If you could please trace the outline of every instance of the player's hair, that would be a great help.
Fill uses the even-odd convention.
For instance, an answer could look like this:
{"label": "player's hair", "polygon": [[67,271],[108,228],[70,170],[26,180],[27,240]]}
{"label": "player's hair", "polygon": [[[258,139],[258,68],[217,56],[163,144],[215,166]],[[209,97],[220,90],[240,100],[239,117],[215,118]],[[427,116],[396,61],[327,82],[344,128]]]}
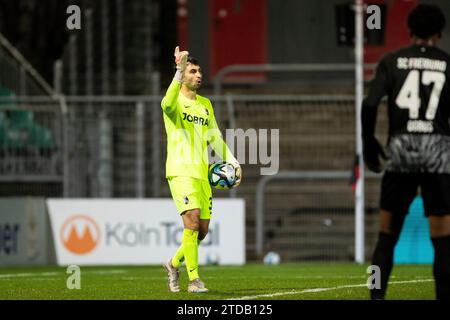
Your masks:
{"label": "player's hair", "polygon": [[188,56],[187,62],[188,62],[194,65],[198,66],[200,65],[199,61],[195,58],[191,56]]}
{"label": "player's hair", "polygon": [[[200,66],[199,60],[191,56],[188,56],[187,62],[188,62],[196,66]],[[174,63],[173,66],[174,70],[176,69],[176,65]]]}
{"label": "player's hair", "polygon": [[411,34],[411,36],[415,36],[422,39],[428,39],[435,35],[441,36],[441,33],[445,26],[446,22],[445,16],[442,11],[439,7],[435,5],[425,4],[419,4],[411,11],[408,17],[407,24]]}

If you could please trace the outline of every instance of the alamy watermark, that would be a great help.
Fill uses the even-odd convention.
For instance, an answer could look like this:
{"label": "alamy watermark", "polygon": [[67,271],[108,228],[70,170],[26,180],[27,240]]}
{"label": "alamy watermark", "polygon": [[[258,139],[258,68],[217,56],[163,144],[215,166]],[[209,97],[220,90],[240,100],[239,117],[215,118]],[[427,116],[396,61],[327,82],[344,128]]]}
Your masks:
{"label": "alamy watermark", "polygon": [[381,289],[381,276],[380,267],[376,265],[371,265],[367,268],[366,272],[370,275],[367,281],[367,286],[369,290],[376,289]]}
{"label": "alamy watermark", "polygon": [[77,5],[71,5],[67,7],[66,12],[66,13],[71,15],[66,19],[66,25],[67,29],[72,30],[80,30],[81,28],[81,10],[79,6]]}
{"label": "alamy watermark", "polygon": [[69,265],[66,270],[66,273],[70,275],[67,277],[66,286],[69,290],[77,289],[81,289],[81,271],[79,266],[77,265]]}
{"label": "alamy watermark", "polygon": [[[381,9],[379,5],[371,4],[373,5],[368,5],[365,12],[369,15],[366,21],[366,25],[368,29],[372,30],[377,29],[381,29]],[[66,21],[66,25],[67,29],[72,30],[81,30],[81,8],[77,5],[69,5],[66,10],[66,12],[69,16]]]}
{"label": "alamy watermark", "polygon": [[[381,9],[379,5],[372,4],[367,6],[366,11],[368,15],[366,22],[367,28],[371,30],[377,29],[381,29]],[[66,25],[67,29],[72,30],[81,30],[81,8],[77,5],[69,5],[66,10],[66,13],[69,15],[66,21]]]}
{"label": "alamy watermark", "polygon": [[375,29],[380,30],[381,28],[381,8],[377,5],[369,5],[366,10],[366,12],[369,16],[367,18],[366,22],[366,26],[369,30],[373,30]]}
{"label": "alamy watermark", "polygon": [[[260,175],[273,175],[279,172],[279,129],[261,129],[257,130],[252,128],[244,131],[243,129],[226,129],[225,142],[240,164],[252,164],[261,166],[260,171]],[[225,158],[227,150],[225,145],[221,142],[223,138],[221,132],[217,129],[209,129],[200,134],[196,132],[192,135],[188,130],[182,129],[177,129],[167,138],[175,143],[170,144],[173,146],[172,154],[177,155],[174,159],[176,164],[185,165],[199,165],[210,161],[217,162]],[[210,148],[204,148],[205,143],[209,144]],[[182,141],[185,143],[176,143]]]}

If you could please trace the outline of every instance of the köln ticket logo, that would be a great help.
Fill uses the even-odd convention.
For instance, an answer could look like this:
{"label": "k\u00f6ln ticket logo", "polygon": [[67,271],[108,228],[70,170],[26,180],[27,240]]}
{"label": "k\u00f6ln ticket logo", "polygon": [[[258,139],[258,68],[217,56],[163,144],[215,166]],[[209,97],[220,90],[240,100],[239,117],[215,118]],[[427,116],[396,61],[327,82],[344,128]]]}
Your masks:
{"label": "k\u00f6ln ticket logo", "polygon": [[79,254],[80,255],[88,253],[95,249],[98,244],[100,237],[100,230],[96,222],[91,218],[85,215],[75,215],[66,220],[61,229],[60,234],[61,240],[67,250],[75,254]]}

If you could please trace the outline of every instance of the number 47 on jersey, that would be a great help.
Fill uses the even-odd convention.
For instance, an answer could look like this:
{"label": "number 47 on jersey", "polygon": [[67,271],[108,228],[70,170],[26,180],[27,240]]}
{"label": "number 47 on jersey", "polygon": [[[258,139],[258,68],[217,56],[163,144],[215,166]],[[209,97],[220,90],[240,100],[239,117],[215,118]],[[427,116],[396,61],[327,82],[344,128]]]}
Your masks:
{"label": "number 47 on jersey", "polygon": [[420,78],[420,72],[417,70],[412,70],[408,75],[396,99],[396,103],[400,109],[409,109],[409,119],[419,119],[419,111],[421,103],[420,94],[420,84],[427,86],[433,84],[433,87],[425,115],[427,120],[434,120],[439,103],[440,97],[446,80],[445,73],[434,71],[423,71],[421,79]]}

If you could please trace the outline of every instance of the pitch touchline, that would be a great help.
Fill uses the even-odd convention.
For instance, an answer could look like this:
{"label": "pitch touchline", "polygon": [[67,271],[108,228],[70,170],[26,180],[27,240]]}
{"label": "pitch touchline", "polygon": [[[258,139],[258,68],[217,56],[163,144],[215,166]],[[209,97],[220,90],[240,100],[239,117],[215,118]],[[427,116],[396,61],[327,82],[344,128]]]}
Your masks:
{"label": "pitch touchline", "polygon": [[[229,300],[250,300],[260,298],[268,298],[278,296],[291,295],[307,293],[311,293],[328,291],[346,288],[366,287],[367,285],[365,282],[364,284],[350,285],[343,285],[334,287],[320,288],[308,289],[297,291],[277,292],[279,293],[265,294],[257,295],[226,299]],[[434,281],[434,279],[425,279],[421,280],[416,280],[394,281],[388,283],[390,284],[399,284],[410,283],[427,282]]]}
{"label": "pitch touchline", "polygon": [[44,272],[42,273],[24,273],[6,274],[0,274],[0,279],[3,278],[24,277],[31,277],[50,276],[54,276],[59,274],[56,272]]}
{"label": "pitch touchline", "polygon": [[[35,273],[22,273],[4,274],[0,274],[0,279],[5,278],[27,277],[35,277],[48,276],[52,276],[61,275],[61,272],[39,272]],[[122,269],[117,269],[115,270],[90,270],[82,271],[83,273],[90,274],[120,274],[127,273],[127,271]]]}

